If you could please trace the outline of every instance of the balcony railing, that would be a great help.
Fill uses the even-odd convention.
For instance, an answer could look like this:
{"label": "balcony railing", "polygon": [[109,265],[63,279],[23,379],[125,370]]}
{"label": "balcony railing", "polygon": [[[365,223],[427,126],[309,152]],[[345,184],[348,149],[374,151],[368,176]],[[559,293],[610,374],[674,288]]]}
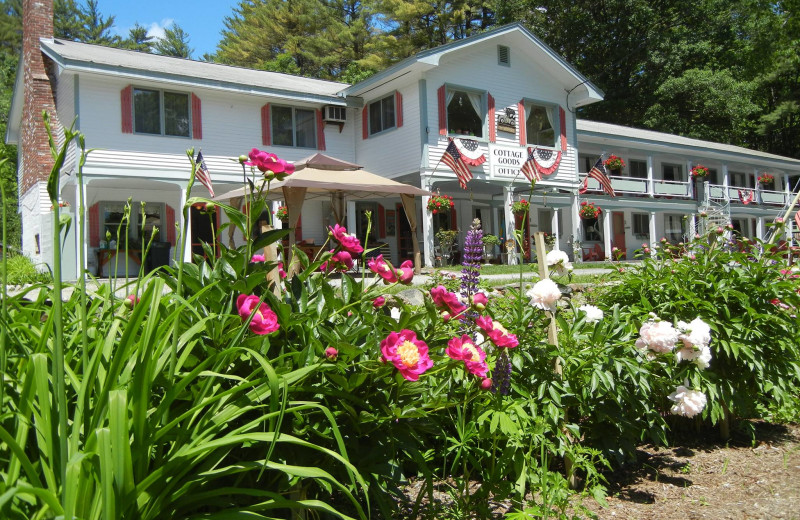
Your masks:
{"label": "balcony railing", "polygon": [[739,187],[735,186],[729,186],[726,191],[724,185],[715,185],[709,184],[709,190],[708,195],[710,199],[723,200],[723,199],[734,203],[741,202],[743,198],[747,199],[752,192],[752,203],[783,206],[788,202],[788,198],[791,194],[781,191]]}

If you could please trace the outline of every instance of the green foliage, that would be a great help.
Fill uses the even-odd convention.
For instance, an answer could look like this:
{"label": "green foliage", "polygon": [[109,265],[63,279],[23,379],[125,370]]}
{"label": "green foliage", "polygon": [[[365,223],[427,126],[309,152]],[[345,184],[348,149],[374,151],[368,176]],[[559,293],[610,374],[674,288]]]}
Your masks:
{"label": "green foliage", "polygon": [[152,51],[157,54],[168,56],[183,58],[191,58],[194,49],[189,46],[189,36],[177,23],[173,23],[170,27],[165,28],[165,34],[164,38],[159,39],[152,44]]}
{"label": "green foliage", "polygon": [[[8,283],[12,285],[17,285],[30,284],[39,282],[48,283],[52,278],[50,273],[37,270],[32,261],[27,257],[23,255],[9,255],[7,260],[8,278]],[[0,277],[2,272],[2,264],[0,264]]]}

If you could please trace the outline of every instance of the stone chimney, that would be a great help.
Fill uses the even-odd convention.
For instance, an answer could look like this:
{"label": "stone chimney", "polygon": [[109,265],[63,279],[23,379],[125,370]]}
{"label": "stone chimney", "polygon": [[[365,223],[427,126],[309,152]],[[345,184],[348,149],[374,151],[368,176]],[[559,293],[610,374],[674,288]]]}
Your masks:
{"label": "stone chimney", "polygon": [[19,142],[20,150],[19,154],[20,162],[18,171],[19,193],[24,194],[39,182],[46,182],[53,165],[47,134],[42,117],[43,110],[47,110],[51,118],[51,124],[56,135],[61,135],[60,124],[56,115],[54,75],[51,74],[52,62],[42,54],[40,46],[40,38],[53,38],[54,34],[53,11],[53,0],[23,0],[22,68],[24,100]]}

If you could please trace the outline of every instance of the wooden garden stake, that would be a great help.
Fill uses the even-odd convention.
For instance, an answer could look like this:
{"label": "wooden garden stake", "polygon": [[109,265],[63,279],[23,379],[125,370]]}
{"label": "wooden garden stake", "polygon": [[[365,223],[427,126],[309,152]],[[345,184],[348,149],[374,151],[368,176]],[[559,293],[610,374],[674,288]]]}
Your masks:
{"label": "wooden garden stake", "polygon": [[[536,252],[539,270],[539,275],[542,280],[549,278],[549,271],[546,260],[546,250],[544,236],[544,232],[538,232],[534,234]],[[548,344],[558,347],[558,334],[555,313],[549,311],[545,311],[550,320],[548,328]],[[567,454],[564,459],[565,469],[567,478],[570,488],[575,489],[577,486],[577,482],[573,467],[574,462],[571,456]],[[558,356],[554,361],[553,371],[560,379],[564,373]],[[566,423],[568,416],[568,409],[564,409],[564,422]],[[567,437],[572,440],[568,432]]]}

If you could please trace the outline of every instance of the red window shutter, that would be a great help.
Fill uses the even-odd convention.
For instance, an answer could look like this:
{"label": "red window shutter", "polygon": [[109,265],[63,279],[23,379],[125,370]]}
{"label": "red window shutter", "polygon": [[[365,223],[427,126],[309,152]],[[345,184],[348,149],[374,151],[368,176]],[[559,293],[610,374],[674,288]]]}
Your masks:
{"label": "red window shutter", "polygon": [[496,122],[495,105],[495,101],[492,95],[488,93],[487,98],[488,103],[489,133],[489,138],[490,142],[496,142]]}
{"label": "red window shutter", "polygon": [[386,238],[386,225],[385,210],[384,206],[378,204],[378,226],[379,238]]}
{"label": "red window shutter", "polygon": [[302,217],[300,216],[295,227],[295,241],[299,243],[302,239]]}
{"label": "red window shutter", "polygon": [[450,208],[451,226],[451,230],[456,230],[458,229],[458,225],[457,214],[455,207]]}
{"label": "red window shutter", "polygon": [[439,134],[447,136],[447,118],[446,95],[446,86],[442,85],[438,90],[438,104]]}
{"label": "red window shutter", "polygon": [[368,123],[368,106],[365,106],[362,110],[362,139],[364,140],[368,139],[369,134]]}
{"label": "red window shutter", "polygon": [[261,107],[262,144],[265,146],[271,146],[271,139],[270,116],[270,104],[268,103]]}
{"label": "red window shutter", "polygon": [[132,114],[132,86],[129,85],[121,90],[121,129],[122,133],[133,133]]}
{"label": "red window shutter", "polygon": [[92,247],[99,247],[100,235],[99,202],[91,206],[88,211],[89,227],[89,245]]}
{"label": "red window shutter", "polygon": [[403,126],[403,100],[402,95],[398,90],[395,94],[395,102],[396,122],[396,126],[399,128]]}
{"label": "red window shutter", "polygon": [[327,150],[326,149],[325,137],[324,133],[325,123],[323,120],[323,115],[320,109],[316,110],[317,128],[317,149],[323,151]]}
{"label": "red window shutter", "polygon": [[566,122],[566,117],[564,109],[561,107],[559,107],[560,126],[561,142],[561,146],[562,152],[567,152]]}
{"label": "red window shutter", "polygon": [[169,243],[174,246],[176,245],[175,210],[169,205],[165,205],[165,218],[166,234],[166,238]]}
{"label": "red window shutter", "polygon": [[518,104],[518,116],[519,138],[519,146],[526,146],[527,144],[525,107],[524,100],[521,100]]}
{"label": "red window shutter", "polygon": [[192,121],[192,134],[193,139],[200,140],[202,139],[202,125],[201,104],[201,100],[193,92],[191,95]]}

